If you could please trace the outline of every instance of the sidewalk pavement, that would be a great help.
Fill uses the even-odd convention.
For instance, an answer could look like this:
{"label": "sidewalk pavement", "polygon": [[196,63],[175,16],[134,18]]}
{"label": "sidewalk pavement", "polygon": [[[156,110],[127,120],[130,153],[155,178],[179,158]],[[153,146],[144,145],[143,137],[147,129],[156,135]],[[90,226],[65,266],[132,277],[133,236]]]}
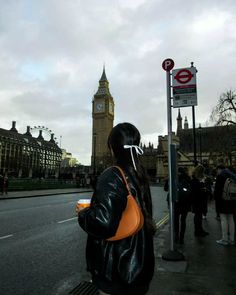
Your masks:
{"label": "sidewalk pavement", "polygon": [[91,192],[93,191],[92,188],[69,188],[65,189],[53,189],[41,190],[21,191],[11,191],[7,193],[9,194],[3,194],[5,195],[0,194],[0,200],[12,199],[23,198],[33,197],[40,196],[44,196],[61,194],[78,193],[87,192]]}
{"label": "sidewalk pavement", "polygon": [[189,295],[193,294],[206,295],[236,295],[236,246],[223,246],[216,243],[216,240],[221,239],[221,233],[220,222],[216,218],[214,203],[213,201],[208,208],[207,220],[203,220],[204,229],[210,234],[208,236],[199,238],[194,236],[193,214],[189,213],[187,219],[187,225],[184,245],[176,245],[176,250],[184,254],[186,261],[167,261],[162,259],[162,254],[170,249],[170,241],[169,224],[167,224],[159,230],[155,238],[156,269],[154,277],[149,290],[148,295]]}

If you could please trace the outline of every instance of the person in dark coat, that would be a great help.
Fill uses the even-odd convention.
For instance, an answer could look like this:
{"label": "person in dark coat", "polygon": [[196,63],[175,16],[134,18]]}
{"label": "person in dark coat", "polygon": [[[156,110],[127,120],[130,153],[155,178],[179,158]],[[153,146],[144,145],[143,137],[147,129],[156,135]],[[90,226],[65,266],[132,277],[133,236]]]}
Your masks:
{"label": "person in dark coat", "polygon": [[236,201],[234,200],[225,200],[222,198],[224,185],[227,178],[233,178],[236,182],[236,175],[230,170],[221,165],[217,166],[217,175],[214,192],[214,196],[216,204],[216,207],[220,215],[221,224],[222,238],[216,241],[217,243],[225,246],[230,245],[234,245],[235,243],[235,227],[234,216],[236,213]]}
{"label": "person in dark coat", "polygon": [[209,234],[208,232],[203,229],[202,220],[203,213],[205,212],[205,206],[208,195],[204,180],[204,167],[201,165],[197,165],[194,169],[192,175],[191,185],[192,191],[192,211],[194,214],[194,233],[196,237],[203,237]]}
{"label": "person in dark coat", "polygon": [[100,291],[100,294],[123,295],[142,295],[147,293],[154,271],[154,260],[152,217],[152,204],[150,190],[148,182],[138,156],[142,151],[139,146],[140,142],[140,134],[136,127],[129,123],[121,123],[114,127],[111,132],[108,139],[108,145],[116,161],[116,165],[122,168],[127,178],[131,191],[142,210],[144,217],[144,225],[140,231],[134,235],[124,239],[115,241],[108,241],[107,239],[115,235],[123,212],[126,208],[128,192],[119,170],[114,166],[109,168],[102,173],[98,179],[96,187],[92,198],[90,207],[80,211],[78,217],[78,221],[83,230],[88,233],[86,252],[87,267],[92,276],[92,281]]}
{"label": "person in dark coat", "polygon": [[212,181],[210,176],[206,176],[204,179],[205,186],[206,190],[206,194],[207,196],[205,200],[203,216],[203,219],[206,219],[207,217],[208,210],[208,206],[209,200],[210,202],[213,198],[212,189]]}
{"label": "person in dark coat", "polygon": [[[179,167],[178,170],[177,192],[177,196],[173,203],[174,213],[174,238],[176,243],[183,244],[184,242],[184,238],[186,227],[186,219],[189,211],[190,213],[191,211],[192,198],[191,183],[191,179],[188,174],[185,168],[183,167]],[[169,207],[169,183],[168,178],[165,182],[164,187],[164,191],[168,192],[167,197],[168,209]]]}
{"label": "person in dark coat", "polygon": [[192,198],[191,183],[191,179],[184,168],[179,166],[178,171],[178,176],[177,195],[177,199],[174,204],[174,210],[175,232],[175,240],[181,244],[185,243],[184,242],[184,238],[186,227],[186,219],[188,214],[191,210]]}

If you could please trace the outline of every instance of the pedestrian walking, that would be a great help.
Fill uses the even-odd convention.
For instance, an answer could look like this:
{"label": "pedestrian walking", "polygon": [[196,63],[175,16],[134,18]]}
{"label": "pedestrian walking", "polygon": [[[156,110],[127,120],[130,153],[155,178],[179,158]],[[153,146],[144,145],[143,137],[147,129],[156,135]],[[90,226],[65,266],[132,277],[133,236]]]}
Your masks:
{"label": "pedestrian walking", "polygon": [[178,243],[183,244],[184,242],[184,238],[186,227],[186,219],[188,214],[191,210],[192,200],[191,179],[188,174],[185,168],[179,166],[178,170],[178,174],[177,195],[177,199],[174,204],[174,209],[175,241]]}
{"label": "pedestrian walking", "polygon": [[219,165],[218,167],[217,165],[217,176],[215,185],[214,196],[216,204],[216,206],[218,210],[220,215],[221,227],[221,231],[222,235],[221,239],[220,239],[216,241],[218,244],[226,246],[227,245],[234,245],[235,243],[235,228],[234,215],[236,215],[236,201],[234,200],[224,200],[223,197],[223,190],[225,182],[227,178],[234,178],[236,182],[236,174],[233,173],[230,169],[226,169],[223,165]]}
{"label": "pedestrian walking", "polygon": [[212,202],[213,197],[212,188],[212,182],[211,177],[207,175],[207,176],[203,178],[205,179],[203,179],[206,190],[206,197],[204,201],[205,201],[204,206],[203,215],[203,219],[207,219],[208,208],[208,204],[211,200]]}
{"label": "pedestrian walking", "polygon": [[[187,169],[183,167],[179,167],[178,170],[177,193],[176,201],[175,199],[173,205],[174,211],[174,237],[175,243],[184,244],[184,238],[186,227],[186,219],[189,211],[190,213],[191,211],[192,200],[191,179],[188,174]],[[169,190],[169,184],[168,180],[166,180],[164,186],[164,190],[168,192]],[[169,192],[167,195],[167,199],[168,207],[169,209]]]}
{"label": "pedestrian walking", "polygon": [[203,166],[199,164],[194,169],[192,175],[191,185],[192,193],[192,211],[194,214],[194,233],[196,237],[204,237],[209,234],[208,232],[203,229],[202,220],[203,213],[205,212],[206,201],[208,196],[207,190],[204,181],[204,168]]}
{"label": "pedestrian walking", "polygon": [[108,241],[107,239],[115,235],[123,212],[126,207],[127,201],[127,189],[120,172],[116,167],[111,167],[106,170],[99,176],[94,193],[92,198],[90,207],[79,211],[78,218],[79,225],[88,233],[86,252],[87,267],[91,274],[93,282],[100,291],[100,294],[123,295],[142,295],[147,293],[150,282],[153,276],[154,268],[153,232],[152,221],[152,206],[150,190],[147,178],[138,156],[143,152],[139,146],[140,142],[140,134],[136,127],[129,123],[122,123],[115,126],[110,133],[108,140],[108,145],[115,159],[116,163],[124,172],[132,192],[144,215],[144,225],[135,235],[116,241]]}

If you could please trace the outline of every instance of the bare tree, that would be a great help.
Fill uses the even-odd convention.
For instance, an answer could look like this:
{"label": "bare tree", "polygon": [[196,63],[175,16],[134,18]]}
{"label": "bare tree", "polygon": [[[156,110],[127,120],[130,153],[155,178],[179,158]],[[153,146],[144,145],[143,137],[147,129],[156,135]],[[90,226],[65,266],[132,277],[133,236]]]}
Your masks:
{"label": "bare tree", "polygon": [[234,91],[230,90],[225,93],[221,94],[217,104],[213,109],[210,117],[213,122],[216,122],[216,125],[235,125],[236,127],[236,94]]}

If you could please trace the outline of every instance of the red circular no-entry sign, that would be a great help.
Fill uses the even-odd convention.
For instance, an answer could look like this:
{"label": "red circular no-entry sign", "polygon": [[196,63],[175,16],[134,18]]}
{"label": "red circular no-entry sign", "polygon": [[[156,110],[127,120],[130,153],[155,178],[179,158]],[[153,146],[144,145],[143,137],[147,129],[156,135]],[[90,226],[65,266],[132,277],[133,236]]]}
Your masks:
{"label": "red circular no-entry sign", "polygon": [[178,83],[182,84],[186,84],[187,83],[192,79],[193,75],[188,69],[181,69],[181,70],[177,72],[178,73],[174,76],[174,80],[175,78],[178,82]]}
{"label": "red circular no-entry sign", "polygon": [[174,61],[172,59],[168,58],[169,59],[165,59],[162,64],[162,68],[166,71],[169,71],[173,69],[174,65]]}

